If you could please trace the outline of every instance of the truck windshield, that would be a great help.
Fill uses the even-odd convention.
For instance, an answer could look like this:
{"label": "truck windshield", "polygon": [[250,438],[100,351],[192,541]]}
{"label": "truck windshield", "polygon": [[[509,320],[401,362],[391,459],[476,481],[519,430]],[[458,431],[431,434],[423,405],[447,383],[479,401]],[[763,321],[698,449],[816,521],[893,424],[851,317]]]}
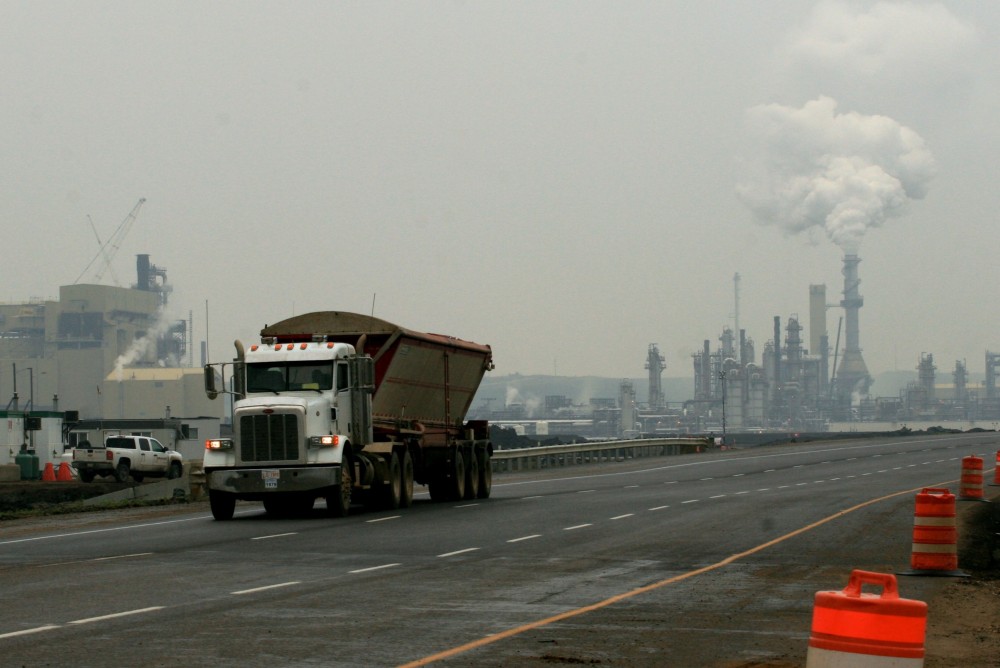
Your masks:
{"label": "truck windshield", "polygon": [[330,390],[332,386],[332,362],[296,362],[287,364],[277,363],[248,364],[247,369],[247,391],[252,393],[257,392],[276,392],[302,390]]}

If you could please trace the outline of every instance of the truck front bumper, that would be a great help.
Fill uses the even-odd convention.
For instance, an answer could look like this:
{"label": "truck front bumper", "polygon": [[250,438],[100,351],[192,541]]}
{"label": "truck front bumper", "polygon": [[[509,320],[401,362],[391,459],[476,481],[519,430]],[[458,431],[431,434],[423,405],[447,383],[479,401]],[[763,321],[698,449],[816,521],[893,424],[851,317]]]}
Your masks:
{"label": "truck front bumper", "polygon": [[315,466],[295,468],[257,468],[219,469],[206,472],[206,482],[208,489],[243,495],[263,496],[268,494],[286,492],[308,492],[338,486],[340,481],[340,465],[334,466]]}

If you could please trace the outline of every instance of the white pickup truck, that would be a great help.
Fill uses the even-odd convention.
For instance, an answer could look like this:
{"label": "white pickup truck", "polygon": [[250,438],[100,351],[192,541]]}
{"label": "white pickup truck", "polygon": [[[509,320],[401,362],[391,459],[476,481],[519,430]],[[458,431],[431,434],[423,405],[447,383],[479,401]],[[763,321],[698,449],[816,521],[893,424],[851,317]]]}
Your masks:
{"label": "white pickup truck", "polygon": [[182,454],[166,448],[154,438],[144,436],[126,435],[108,435],[103,445],[94,446],[85,440],[73,449],[72,467],[77,470],[82,481],[91,482],[97,476],[113,476],[118,482],[126,482],[130,475],[137,482],[141,482],[146,476],[155,477],[178,478],[183,474]]}

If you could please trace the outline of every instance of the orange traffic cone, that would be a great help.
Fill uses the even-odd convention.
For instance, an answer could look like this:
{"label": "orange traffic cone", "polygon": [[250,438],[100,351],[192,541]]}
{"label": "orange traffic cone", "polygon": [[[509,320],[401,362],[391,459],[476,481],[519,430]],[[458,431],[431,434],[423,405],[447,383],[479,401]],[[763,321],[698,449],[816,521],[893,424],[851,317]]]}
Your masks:
{"label": "orange traffic cone", "polygon": [[59,465],[56,478],[59,481],[73,481],[73,477],[71,467],[68,462],[61,462]]}
{"label": "orange traffic cone", "polygon": [[45,465],[42,476],[42,481],[51,482],[56,480],[54,468],[52,462],[47,462]]}
{"label": "orange traffic cone", "polygon": [[[899,598],[896,578],[892,575],[858,570],[853,570],[845,590],[817,592],[815,596],[811,634],[807,654],[806,668],[919,668],[923,666],[927,613],[926,602]],[[861,592],[863,584],[882,585],[882,595]]]}

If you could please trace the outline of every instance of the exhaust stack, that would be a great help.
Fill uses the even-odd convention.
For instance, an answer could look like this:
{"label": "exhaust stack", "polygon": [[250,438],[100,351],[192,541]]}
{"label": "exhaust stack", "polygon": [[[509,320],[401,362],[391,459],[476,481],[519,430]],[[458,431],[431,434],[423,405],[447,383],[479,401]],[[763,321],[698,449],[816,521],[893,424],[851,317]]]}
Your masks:
{"label": "exhaust stack", "polygon": [[838,399],[844,403],[851,403],[853,395],[867,395],[872,381],[861,353],[860,341],[859,312],[864,301],[859,291],[858,265],[861,259],[856,255],[847,254],[844,258],[844,289],[841,304],[845,312],[845,329],[846,339],[843,357],[837,372],[835,389]]}

